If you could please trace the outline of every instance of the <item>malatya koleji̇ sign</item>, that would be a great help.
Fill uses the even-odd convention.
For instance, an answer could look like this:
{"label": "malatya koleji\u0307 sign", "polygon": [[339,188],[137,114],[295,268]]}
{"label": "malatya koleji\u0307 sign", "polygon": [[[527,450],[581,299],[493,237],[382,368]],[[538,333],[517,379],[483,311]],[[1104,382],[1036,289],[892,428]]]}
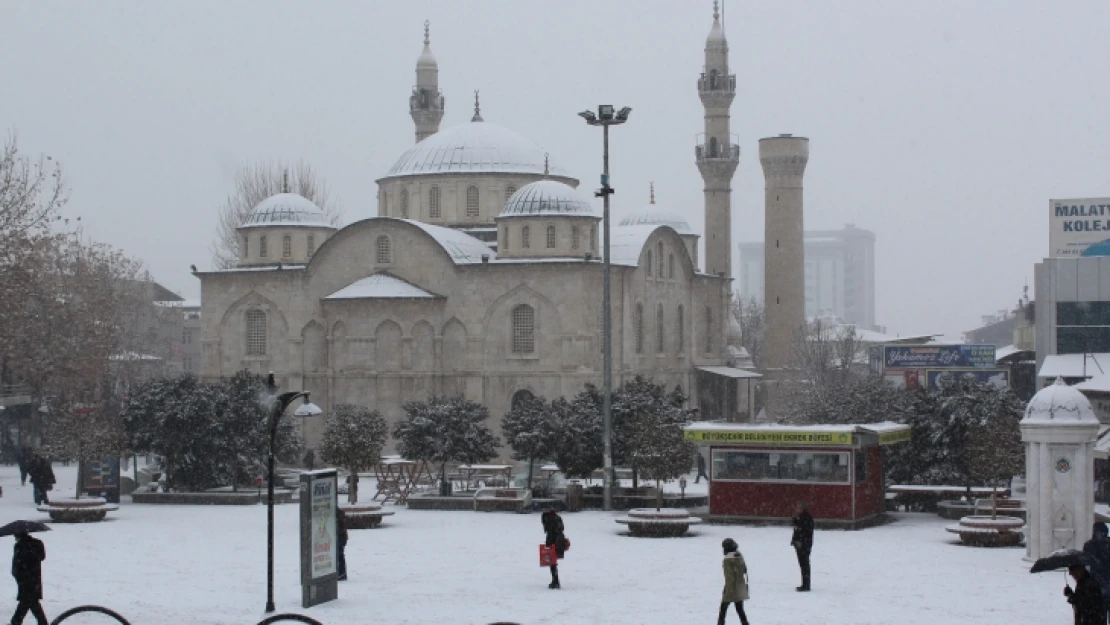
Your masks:
{"label": "malatya koleji\u0307 sign", "polygon": [[1049,201],[1050,244],[1049,257],[1105,256],[1110,255],[1110,198],[1057,199]]}

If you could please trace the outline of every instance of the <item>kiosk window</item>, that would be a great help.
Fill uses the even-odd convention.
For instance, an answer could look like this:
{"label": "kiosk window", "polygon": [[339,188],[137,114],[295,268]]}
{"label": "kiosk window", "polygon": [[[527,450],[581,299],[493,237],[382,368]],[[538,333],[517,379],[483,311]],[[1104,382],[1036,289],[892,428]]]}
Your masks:
{"label": "kiosk window", "polygon": [[712,460],[713,479],[729,481],[789,481],[845,484],[849,482],[849,452],[786,452],[714,450]]}
{"label": "kiosk window", "polygon": [[859,450],[855,452],[855,483],[863,483],[867,481],[867,454],[865,450]]}

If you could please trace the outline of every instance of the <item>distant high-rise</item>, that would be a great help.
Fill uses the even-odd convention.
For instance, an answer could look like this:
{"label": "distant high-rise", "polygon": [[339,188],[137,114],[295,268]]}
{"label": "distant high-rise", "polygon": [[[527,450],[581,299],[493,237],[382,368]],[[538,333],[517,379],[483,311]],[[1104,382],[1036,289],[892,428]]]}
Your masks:
{"label": "distant high-rise", "polygon": [[[875,258],[874,254],[875,234],[850,224],[839,230],[804,232],[805,316],[809,318],[830,314],[865,329],[877,329],[875,309]],[[762,241],[739,243],[739,278],[738,289],[742,299],[764,302],[764,245]]]}

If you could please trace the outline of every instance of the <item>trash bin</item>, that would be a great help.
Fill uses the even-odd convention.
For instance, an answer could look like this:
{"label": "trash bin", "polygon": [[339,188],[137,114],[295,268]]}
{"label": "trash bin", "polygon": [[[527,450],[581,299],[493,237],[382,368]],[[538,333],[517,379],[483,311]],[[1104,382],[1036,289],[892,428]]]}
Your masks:
{"label": "trash bin", "polygon": [[582,510],[584,506],[584,488],[582,484],[578,483],[568,483],[566,487],[567,497],[567,512],[578,512]]}

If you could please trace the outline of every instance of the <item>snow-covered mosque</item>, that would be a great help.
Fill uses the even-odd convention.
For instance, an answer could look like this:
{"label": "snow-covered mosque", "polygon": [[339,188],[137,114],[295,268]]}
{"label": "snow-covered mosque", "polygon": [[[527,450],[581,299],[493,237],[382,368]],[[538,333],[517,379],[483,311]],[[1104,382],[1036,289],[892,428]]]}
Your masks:
{"label": "snow-covered mosque", "polygon": [[[262,201],[240,228],[241,257],[237,268],[196,273],[202,283],[202,374],[207,377],[227,376],[242,368],[275,374],[283,390],[305,389],[324,410],[349,402],[378,410],[391,422],[403,417],[403,403],[435,394],[462,394],[489,407],[495,425],[520,394],[569,397],[602,378],[602,216],[576,188],[580,182],[526,136],[482,118],[476,97],[472,121],[440,132],[445,100],[438,87],[438,69],[425,25],[424,47],[416,63],[416,82],[409,103],[417,140],[378,181],[378,215],[335,229],[312,201],[285,192]],[[747,416],[745,372],[727,366],[740,329],[730,319],[730,182],[740,156],[728,130],[736,79],[729,73],[727,43],[716,9],[697,89],[706,109],[705,142],[697,148],[696,163],[705,181],[707,238],[704,267],[699,266],[698,239],[682,216],[653,203],[611,228],[614,387],[638,374],[685,389],[705,419]],[[323,431],[322,417],[305,422],[306,443],[315,447]]]}

